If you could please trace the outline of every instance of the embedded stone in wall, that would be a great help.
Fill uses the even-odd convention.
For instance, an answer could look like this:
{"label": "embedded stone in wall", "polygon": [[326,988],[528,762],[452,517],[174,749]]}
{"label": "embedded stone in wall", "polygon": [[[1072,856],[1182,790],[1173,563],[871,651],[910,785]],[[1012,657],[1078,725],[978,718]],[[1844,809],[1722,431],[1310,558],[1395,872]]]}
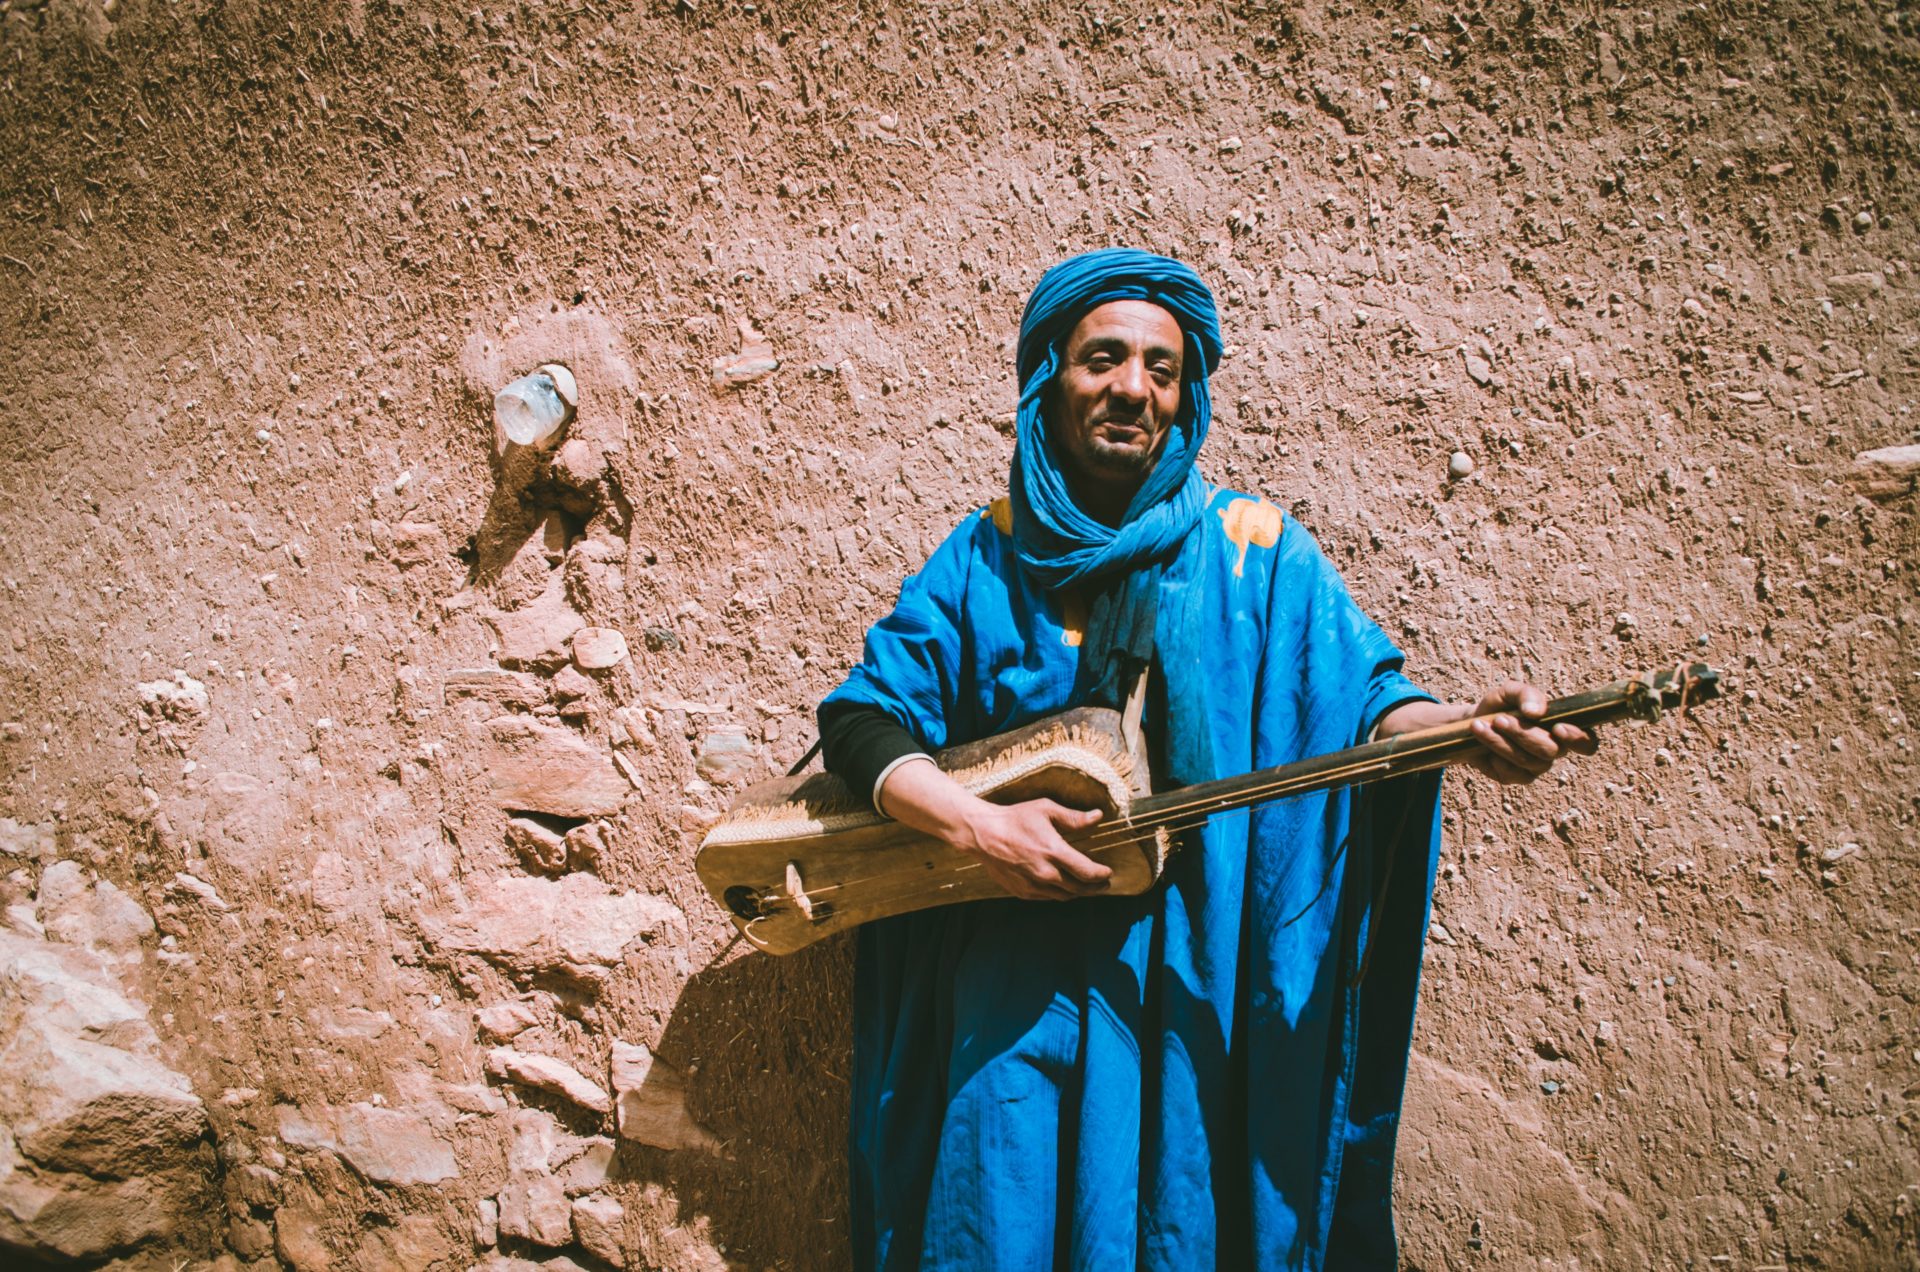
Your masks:
{"label": "embedded stone in wall", "polygon": [[566,1192],[571,1196],[594,1191],[604,1186],[609,1181],[617,1146],[614,1140],[605,1136],[570,1138],[556,1145],[553,1153],[554,1173],[561,1179]]}
{"label": "embedded stone in wall", "polygon": [[107,1254],[173,1237],[179,1217],[178,1207],[205,1203],[168,1187],[157,1187],[155,1178],[103,1181],[84,1176],[59,1176],[56,1184],[44,1183],[27,1172],[10,1170],[0,1185],[0,1249],[39,1259],[92,1263]]}
{"label": "embedded stone in wall", "polygon": [[557,667],[566,661],[568,643],[573,634],[585,625],[585,620],[567,601],[563,575],[556,570],[538,596],[516,609],[508,611],[491,610],[481,616],[492,630],[496,643],[495,657],[504,665]]}
{"label": "embedded stone in wall", "polygon": [[572,653],[575,664],[582,669],[591,671],[610,669],[626,659],[629,653],[625,637],[617,628],[583,627],[574,633],[572,640]]}
{"label": "embedded stone in wall", "polygon": [[476,1262],[468,1272],[587,1272],[581,1265],[569,1257],[561,1255],[535,1260],[493,1253]]}
{"label": "embedded stone in wall", "polygon": [[327,851],[314,856],[311,872],[310,897],[315,906],[331,914],[343,914],[353,910],[360,900],[359,875],[349,867],[344,857],[337,852]]}
{"label": "embedded stone in wall", "polygon": [[717,389],[735,388],[764,378],[777,370],[780,364],[767,337],[746,318],[736,319],[740,344],[738,352],[716,358],[712,366],[713,383]]}
{"label": "embedded stone in wall", "polygon": [[1877,270],[1867,270],[1833,276],[1828,279],[1828,286],[1834,300],[1845,302],[1856,302],[1865,300],[1884,289],[1886,281],[1885,274]]}
{"label": "embedded stone in wall", "polygon": [[309,1204],[302,1203],[280,1208],[275,1219],[275,1251],[284,1263],[299,1272],[330,1272],[335,1263],[320,1230],[320,1217]]}
{"label": "embedded stone in wall", "polygon": [[113,1178],[132,1177],[185,1154],[205,1128],[204,1108],[183,1077],[147,1056],[27,1024],[15,1035],[7,1052],[6,1096],[0,1102],[21,1154],[45,1168]]}
{"label": "embedded stone in wall", "polygon": [[508,843],[522,863],[530,870],[548,874],[558,874],[566,868],[568,853],[564,836],[542,822],[529,817],[513,817],[508,820],[507,835]]}
{"label": "embedded stone in wall", "polygon": [[559,1180],[546,1174],[519,1174],[511,1178],[498,1196],[500,1234],[550,1248],[568,1245],[572,1238],[571,1207]]}
{"label": "embedded stone in wall", "polygon": [[592,747],[567,728],[519,716],[503,716],[487,722],[484,763],[498,801],[505,808],[583,819],[617,812],[631,786],[613,766],[607,754]]}
{"label": "embedded stone in wall", "polygon": [[[0,932],[0,1123],[0,1246],[31,1258],[92,1261],[147,1244],[169,1241],[210,1214],[205,1171],[198,1148],[207,1126],[203,1107],[185,1077],[161,1063],[145,1009],[128,998],[102,958],[80,944],[52,943],[16,932]],[[60,863],[41,894],[55,920],[101,896],[75,864]]]}
{"label": "embedded stone in wall", "polygon": [[[0,968],[6,973],[0,980],[0,1029],[36,1028],[141,1053],[153,1051],[158,1046],[144,1009],[127,998],[102,964],[86,952],[23,935],[0,932]],[[20,1078],[19,1072],[0,1066],[0,1085]]]}
{"label": "embedded stone in wall", "polygon": [[551,681],[551,690],[554,700],[564,704],[590,695],[594,687],[593,682],[573,665],[562,667]]}
{"label": "embedded stone in wall", "polygon": [[1920,445],[1906,445],[1863,452],[1856,455],[1850,477],[1854,484],[1866,495],[1877,500],[1893,499],[1913,492],[1920,477]]}
{"label": "embedded stone in wall", "polygon": [[157,1042],[143,1008],[126,998],[104,966],[86,952],[0,932],[0,1021],[8,1063],[0,1068],[0,1116],[27,1157],[44,1166],[118,1178],[173,1161],[177,1152],[197,1139],[205,1127],[203,1108],[185,1078],[157,1060]]}
{"label": "embedded stone in wall", "polygon": [[167,889],[170,894],[185,898],[191,898],[213,910],[223,912],[231,908],[213,885],[190,873],[177,871]]}
{"label": "embedded stone in wall", "polygon": [[273,1252],[274,1234],[270,1225],[242,1212],[231,1219],[227,1231],[228,1245],[243,1261],[252,1262],[265,1258]]}
{"label": "embedded stone in wall", "polygon": [[696,761],[696,769],[700,776],[710,782],[726,785],[746,784],[766,776],[765,767],[751,739],[744,729],[737,726],[720,726],[704,734]]}
{"label": "embedded stone in wall", "polygon": [[586,989],[596,989],[636,942],[668,941],[684,930],[685,919],[671,903],[639,892],[614,893],[595,876],[578,872],[555,880],[531,876],[504,876],[478,884],[465,907],[446,923],[423,917],[422,923],[428,942],[446,951],[477,954],[519,977],[558,976]]}
{"label": "embedded stone in wall", "polygon": [[[435,1082],[432,1086],[434,1095],[455,1113],[494,1115],[507,1112],[511,1105],[491,1087],[482,1083],[466,1084]],[[408,1081],[409,1074],[402,1073],[394,1075],[397,1087]]]}
{"label": "embedded stone in wall", "polygon": [[435,523],[403,521],[392,527],[389,543],[389,554],[394,563],[403,570],[438,561],[450,560],[444,531]]}
{"label": "embedded stone in wall", "polygon": [[139,683],[135,686],[139,702],[154,724],[170,724],[186,728],[195,728],[204,723],[210,709],[210,699],[206,684],[180,670],[175,670],[170,679]]}
{"label": "embedded stone in wall", "polygon": [[335,1109],[324,1105],[298,1107],[285,1104],[278,1109],[280,1138],[288,1145],[335,1153],[369,1181],[396,1185],[436,1184],[459,1173],[450,1144],[440,1138],[422,1117],[406,1111],[383,1108],[362,1102]]}
{"label": "embedded stone in wall", "polygon": [[525,673],[494,668],[475,668],[449,671],[442,678],[442,702],[449,705],[470,703],[488,718],[509,711],[529,712],[546,700],[546,696],[535,677]]}
{"label": "embedded stone in wall", "polygon": [[615,746],[630,746],[643,753],[650,753],[658,744],[642,708],[631,706],[615,708],[611,715]]}
{"label": "embedded stone in wall", "polygon": [[575,870],[592,870],[607,852],[607,823],[597,821],[584,823],[574,827],[565,835],[566,867]]}
{"label": "embedded stone in wall", "polygon": [[646,1046],[613,1041],[611,1069],[618,1133],[625,1139],[665,1149],[689,1149],[718,1154],[723,1150],[718,1140],[687,1111],[684,1076],[656,1058]]}
{"label": "embedded stone in wall", "polygon": [[606,465],[604,455],[600,447],[582,438],[569,438],[559,447],[551,462],[551,470],[556,481],[573,491],[589,494],[593,492]]}
{"label": "embedded stone in wall", "polygon": [[456,1246],[464,1246],[436,1219],[425,1214],[409,1213],[388,1224],[369,1224],[362,1227],[359,1242],[345,1262],[354,1269],[425,1269],[450,1266],[448,1261],[456,1257]]}
{"label": "embedded stone in wall", "polygon": [[490,1198],[483,1198],[476,1202],[472,1233],[473,1240],[476,1247],[482,1249],[490,1248],[497,1244],[499,1232],[499,1216],[497,1200]]}
{"label": "embedded stone in wall", "polygon": [[317,1027],[321,1036],[335,1040],[373,1040],[386,1033],[395,1024],[391,1013],[347,1006],[317,1009],[309,1012],[309,1018]]}
{"label": "embedded stone in wall", "polygon": [[580,1197],[573,1204],[572,1215],[573,1231],[582,1248],[597,1258],[617,1267],[625,1267],[625,1256],[622,1237],[626,1211],[618,1200],[601,1194]]}
{"label": "embedded stone in wall", "polygon": [[276,1207],[281,1181],[279,1173],[259,1164],[247,1164],[228,1170],[224,1182],[230,1197],[242,1205],[270,1209]]}
{"label": "embedded stone in wall", "polygon": [[602,1113],[610,1112],[610,1100],[604,1089],[564,1062],[552,1057],[523,1052],[509,1047],[498,1047],[489,1052],[486,1061],[486,1071],[492,1076],[553,1094],[583,1108]]}
{"label": "embedded stone in wall", "polygon": [[12,818],[0,818],[0,854],[32,861],[43,861],[52,858],[57,853],[57,842],[54,825],[50,822],[36,823],[22,822]]}
{"label": "embedded stone in wall", "polygon": [[526,1000],[514,1000],[508,1002],[493,1004],[476,1012],[476,1022],[483,1033],[502,1040],[510,1039],[538,1023],[539,1017],[534,1005]]}
{"label": "embedded stone in wall", "polygon": [[141,956],[142,941],[156,930],[153,920],[139,903],[104,878],[95,882],[91,888],[54,906],[41,905],[38,918],[51,940],[87,947],[111,962],[137,962]]}

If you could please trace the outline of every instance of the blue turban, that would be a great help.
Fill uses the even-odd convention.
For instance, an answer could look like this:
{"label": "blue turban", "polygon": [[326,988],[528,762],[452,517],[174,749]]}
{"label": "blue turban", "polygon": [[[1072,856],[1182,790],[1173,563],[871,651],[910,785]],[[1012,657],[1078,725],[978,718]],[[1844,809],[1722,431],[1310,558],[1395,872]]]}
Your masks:
{"label": "blue turban", "polygon": [[[1102,580],[1170,556],[1197,522],[1206,504],[1205,484],[1193,466],[1212,417],[1207,377],[1220,360],[1223,349],[1212,292],[1190,267],[1170,258],[1130,249],[1107,249],[1074,256],[1050,268],[1033,289],[1022,319],[1016,363],[1021,392],[1010,488],[1015,543],[1023,565],[1049,589]],[[1119,527],[1108,527],[1079,508],[1069,495],[1060,455],[1042,419],[1046,390],[1060,369],[1065,339],[1085,313],[1106,302],[1129,299],[1150,301],[1171,313],[1186,336],[1182,405],[1153,470],[1132,499]]]}
{"label": "blue turban", "polygon": [[[1075,701],[1117,708],[1155,655],[1156,631],[1161,631],[1161,665],[1180,662],[1199,648],[1192,603],[1162,622],[1158,613],[1162,581],[1198,523],[1209,499],[1206,484],[1194,467],[1212,416],[1208,377],[1223,351],[1213,294],[1195,272],[1177,260],[1131,249],[1108,249],[1075,256],[1050,268],[1035,287],[1023,315],[1016,363],[1021,386],[1010,488],[1014,545],[1024,568],[1049,590],[1085,586],[1090,593]],[[1146,300],[1172,313],[1185,335],[1181,405],[1153,468],[1132,498],[1118,527],[1108,526],[1079,508],[1070,495],[1061,458],[1043,417],[1047,389],[1060,369],[1065,339],[1087,311],[1115,300]],[[1176,756],[1190,742],[1191,722],[1176,710],[1167,722]]]}

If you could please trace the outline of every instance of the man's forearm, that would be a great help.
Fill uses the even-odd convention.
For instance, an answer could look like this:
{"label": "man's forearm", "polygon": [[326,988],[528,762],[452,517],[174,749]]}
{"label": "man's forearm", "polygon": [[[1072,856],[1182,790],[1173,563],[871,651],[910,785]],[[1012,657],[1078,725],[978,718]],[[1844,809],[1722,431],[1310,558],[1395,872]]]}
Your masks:
{"label": "man's forearm", "polygon": [[876,794],[876,806],[883,814],[958,848],[972,848],[971,819],[987,806],[985,801],[967,791],[928,758],[908,758],[887,774]]}
{"label": "man's forearm", "polygon": [[1436,702],[1424,700],[1415,700],[1400,704],[1382,716],[1376,725],[1372,736],[1373,740],[1384,740],[1390,737],[1458,722],[1474,714],[1474,707],[1469,704]]}

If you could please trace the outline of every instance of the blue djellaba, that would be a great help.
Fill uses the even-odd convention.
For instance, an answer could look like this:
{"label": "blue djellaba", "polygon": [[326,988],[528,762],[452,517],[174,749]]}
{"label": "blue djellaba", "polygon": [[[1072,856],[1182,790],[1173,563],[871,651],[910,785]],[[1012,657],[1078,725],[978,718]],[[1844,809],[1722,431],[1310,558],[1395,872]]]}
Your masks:
{"label": "blue djellaba", "polygon": [[[1392,1165],[1439,834],[1437,773],[1359,789],[1317,793],[1223,816],[1184,836],[1159,886],[1141,897],[956,905],[869,923],[858,935],[851,1131],[853,1246],[860,1269],[1394,1269],[1397,1255],[1391,1207]],[[1150,658],[1148,721],[1157,785],[1201,783],[1355,745],[1397,704],[1428,697],[1401,673],[1402,654],[1360,609],[1305,529],[1267,504],[1207,484],[1194,465],[1211,423],[1208,377],[1224,353],[1212,293],[1190,268],[1169,258],[1118,248],[1074,257],[1046,272],[1021,321],[1017,442],[1006,501],[967,518],[903,586],[897,607],[868,632],[862,660],[827,702],[877,707],[930,750],[977,740],[1080,704],[1114,705]],[[1043,411],[1067,333],[1094,306],[1119,299],[1148,300],[1172,313],[1185,334],[1182,401],[1158,461],[1115,527],[1076,507]],[[1231,532],[1252,510],[1274,529],[1252,541]],[[1082,632],[1073,598],[1087,598]]]}

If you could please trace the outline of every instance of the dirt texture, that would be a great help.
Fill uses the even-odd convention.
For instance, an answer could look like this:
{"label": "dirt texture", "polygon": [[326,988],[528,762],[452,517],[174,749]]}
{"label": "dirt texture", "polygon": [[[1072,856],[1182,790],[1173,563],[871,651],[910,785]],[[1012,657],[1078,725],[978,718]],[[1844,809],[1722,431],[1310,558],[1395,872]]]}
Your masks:
{"label": "dirt texture", "polygon": [[[25,1260],[118,1267],[827,1269],[846,1266],[847,941],[778,960],[747,952],[695,881],[691,853],[734,787],[787,766],[904,573],[1006,481],[1019,307],[1047,263],[1118,242],[1181,255],[1213,283],[1229,342],[1205,473],[1273,500],[1309,526],[1430,688],[1456,698],[1512,674],[1564,691],[1698,657],[1727,669],[1729,697],[1688,721],[1612,733],[1601,756],[1523,790],[1452,776],[1397,1188],[1409,1268],[1884,1268],[1920,1266],[1920,920],[1915,451],[1855,466],[1856,454],[1918,443],[1920,14],[1910,4],[1735,0],[1625,8],[1536,0],[1362,6],[1191,0],[972,5],[259,3],[248,0],[0,0],[0,846],[5,898],[0,1247]],[[575,373],[578,411],[558,447],[530,451],[495,435],[493,393],[545,362]]]}

